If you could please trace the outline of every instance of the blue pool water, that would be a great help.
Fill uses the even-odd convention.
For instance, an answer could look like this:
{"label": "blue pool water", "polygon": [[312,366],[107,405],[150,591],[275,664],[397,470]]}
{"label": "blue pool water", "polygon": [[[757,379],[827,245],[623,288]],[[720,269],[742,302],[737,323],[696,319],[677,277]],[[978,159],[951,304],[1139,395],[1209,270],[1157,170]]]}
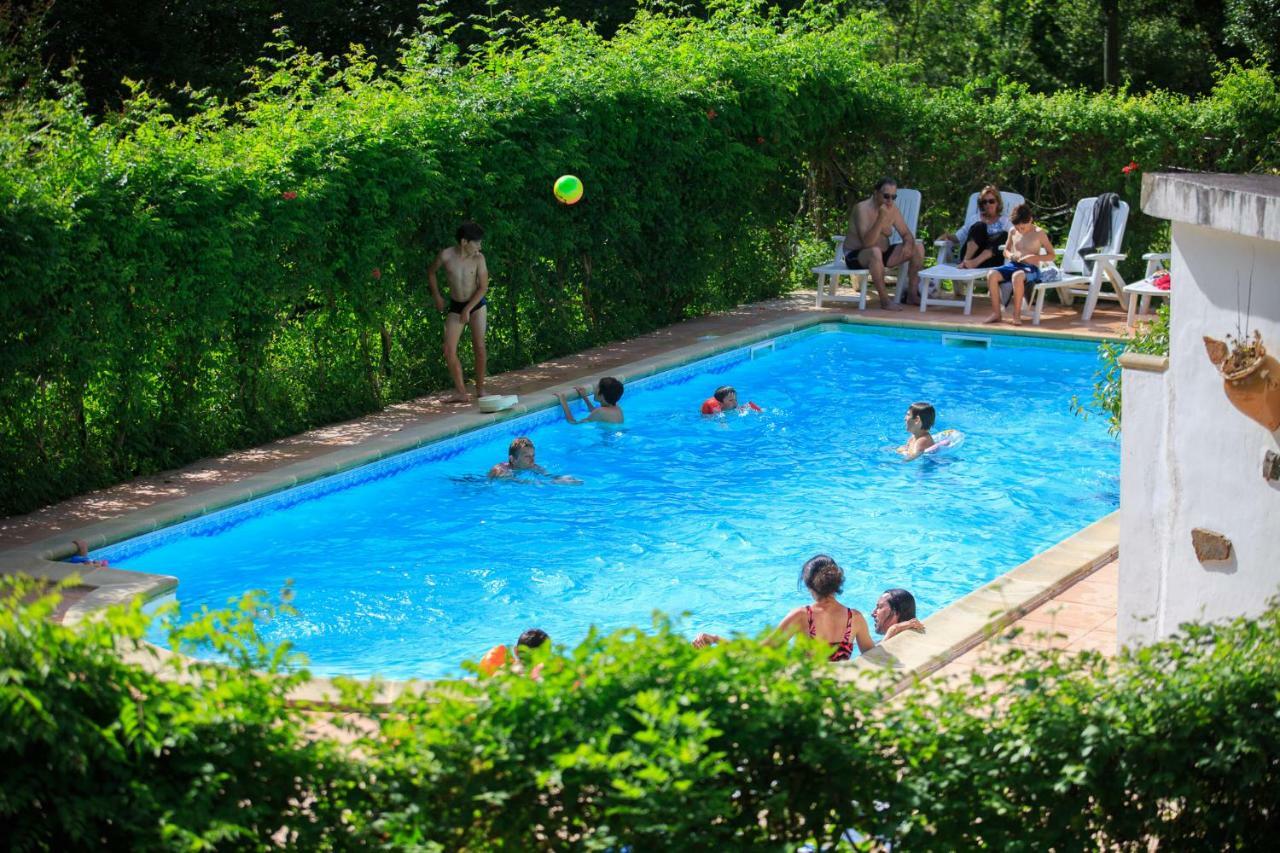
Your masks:
{"label": "blue pool water", "polygon": [[[537,625],[559,643],[575,645],[590,627],[648,626],[655,609],[678,616],[683,631],[757,631],[809,599],[796,586],[800,565],[816,552],[831,553],[848,573],[842,600],[868,613],[882,589],[897,586],[912,590],[925,617],[1118,506],[1118,447],[1100,420],[1073,417],[1067,401],[1089,393],[1096,361],[1093,346],[1000,337],[987,349],[944,345],[940,333],[823,326],[823,331],[780,339],[773,351],[731,353],[630,384],[624,399],[626,430],[568,425],[554,410],[503,423],[359,470],[94,552],[122,568],[177,575],[181,607],[220,606],[249,589],[277,590],[293,578],[298,612],[263,625],[267,640],[291,640],[319,674],[437,677],[461,674],[460,662]],[[904,463],[891,449],[904,441],[903,412],[915,400],[931,400],[940,412],[936,429],[959,428],[965,444],[944,455]],[[505,457],[509,440],[523,433],[535,440],[538,461],[552,473],[574,474],[583,485],[486,481],[480,475]],[[766,409],[763,414],[712,419],[698,415],[699,402],[725,382]]]}

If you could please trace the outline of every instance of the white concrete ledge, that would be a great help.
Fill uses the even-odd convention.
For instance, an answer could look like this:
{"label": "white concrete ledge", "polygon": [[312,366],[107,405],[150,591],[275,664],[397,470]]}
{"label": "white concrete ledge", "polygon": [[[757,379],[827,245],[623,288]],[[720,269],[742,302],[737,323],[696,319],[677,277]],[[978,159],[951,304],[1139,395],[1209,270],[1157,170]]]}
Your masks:
{"label": "white concrete ledge", "polygon": [[1280,175],[1252,175],[1205,173],[1148,173],[1143,176],[1141,208],[1148,215],[1169,220],[1208,227],[1226,232],[1257,239],[1280,241]]}
{"label": "white concrete ledge", "polygon": [[1126,352],[1121,355],[1118,362],[1123,369],[1155,373],[1163,373],[1167,371],[1169,366],[1169,360],[1167,356],[1161,356],[1150,354]]}

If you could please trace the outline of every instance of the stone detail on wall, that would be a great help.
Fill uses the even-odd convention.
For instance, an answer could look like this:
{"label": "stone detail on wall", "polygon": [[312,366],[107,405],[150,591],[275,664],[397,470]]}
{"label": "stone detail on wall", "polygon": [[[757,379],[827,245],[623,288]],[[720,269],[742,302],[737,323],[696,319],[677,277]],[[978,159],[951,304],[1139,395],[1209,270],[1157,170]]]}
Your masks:
{"label": "stone detail on wall", "polygon": [[1230,559],[1233,547],[1231,541],[1224,534],[1201,528],[1194,528],[1191,532],[1192,543],[1198,560],[1203,563],[1208,562],[1222,562]]}

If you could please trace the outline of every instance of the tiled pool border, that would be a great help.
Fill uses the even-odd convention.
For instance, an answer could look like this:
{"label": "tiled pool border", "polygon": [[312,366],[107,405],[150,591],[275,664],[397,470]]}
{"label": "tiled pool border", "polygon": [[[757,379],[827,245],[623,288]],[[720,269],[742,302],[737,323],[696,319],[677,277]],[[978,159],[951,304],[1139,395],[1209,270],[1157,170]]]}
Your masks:
{"label": "tiled pool border", "polygon": [[[374,476],[385,476],[433,454],[454,455],[445,440],[466,435],[466,445],[505,429],[507,422],[533,413],[554,421],[557,391],[590,384],[607,373],[641,385],[658,373],[671,372],[670,381],[678,381],[680,368],[707,370],[706,360],[718,356],[729,366],[751,356],[751,345],[788,335],[785,345],[833,326],[864,334],[883,334],[898,337],[934,337],[939,331],[1000,346],[1009,338],[1019,338],[1015,346],[1041,346],[1077,350],[1095,348],[1102,340],[1044,331],[1027,334],[1022,330],[914,322],[907,327],[891,320],[854,315],[824,314],[790,318],[765,323],[745,331],[707,339],[668,352],[522,396],[519,406],[493,416],[469,411],[257,475],[198,494],[163,503],[75,531],[0,552],[0,574],[20,573],[55,582],[75,576],[91,591],[68,608],[63,621],[72,624],[100,608],[141,596],[151,598],[175,589],[177,578],[105,568],[77,572],[77,566],[60,561],[72,554],[71,538],[84,539],[96,553],[105,547],[198,520],[241,507],[250,515],[249,502],[309,484],[320,493],[345,486],[347,478],[322,484],[325,478],[348,473],[353,479],[369,479],[370,471],[357,474],[352,469],[383,461],[389,466]],[[1118,511],[1072,536],[930,617],[926,635],[904,634],[883,645],[878,654],[860,658],[862,667],[874,661],[895,667],[907,678],[926,675],[1115,556],[1118,542]],[[312,699],[323,702],[324,680],[313,683]],[[851,677],[860,667],[842,669]],[[300,492],[295,501],[309,497]]]}

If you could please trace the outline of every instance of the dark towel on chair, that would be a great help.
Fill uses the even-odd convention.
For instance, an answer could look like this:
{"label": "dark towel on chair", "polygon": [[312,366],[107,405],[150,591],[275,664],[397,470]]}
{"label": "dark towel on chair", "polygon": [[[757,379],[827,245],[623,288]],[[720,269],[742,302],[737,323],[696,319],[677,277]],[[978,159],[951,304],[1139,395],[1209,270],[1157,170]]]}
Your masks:
{"label": "dark towel on chair", "polygon": [[1093,212],[1093,223],[1091,239],[1078,248],[1078,253],[1081,259],[1087,254],[1105,251],[1109,245],[1112,229],[1112,215],[1114,210],[1119,207],[1120,199],[1117,193],[1105,192],[1096,197]]}

